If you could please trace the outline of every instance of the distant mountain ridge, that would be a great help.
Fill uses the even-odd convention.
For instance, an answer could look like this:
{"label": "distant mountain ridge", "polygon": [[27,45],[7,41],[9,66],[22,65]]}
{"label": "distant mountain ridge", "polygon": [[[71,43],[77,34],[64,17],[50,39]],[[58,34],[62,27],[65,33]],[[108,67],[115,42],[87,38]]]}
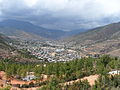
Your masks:
{"label": "distant mountain ridge", "polygon": [[113,56],[120,58],[120,22],[116,23],[115,23],[100,27],[90,30],[86,32],[81,33],[74,36],[70,37],[66,39],[64,39],[64,42],[71,47],[77,48],[81,50],[84,54],[89,55],[87,54],[92,54],[96,53],[104,55],[105,54]]}
{"label": "distant mountain ridge", "polygon": [[[90,44],[100,42],[107,40],[115,39],[119,39],[120,37],[120,23],[112,23],[114,24],[105,25],[107,26],[100,27],[90,30],[86,32],[81,33],[73,36],[74,37],[71,37],[65,41],[72,42],[76,42],[78,44],[83,44],[81,43]],[[89,41],[88,42],[88,43],[85,42]]]}
{"label": "distant mountain ridge", "polygon": [[[69,31],[57,30],[44,28],[37,25],[35,25],[31,23],[26,21],[12,20],[4,20],[0,22],[0,33],[2,33],[7,36],[10,35],[10,36],[15,37],[21,38],[21,36],[23,40],[23,38],[26,39],[54,39],[54,40],[63,38],[75,35],[79,33],[85,31],[81,29]],[[28,36],[25,36],[26,35]]]}
{"label": "distant mountain ridge", "polygon": [[24,32],[24,31],[13,28],[7,27],[0,27],[0,33],[5,35],[9,37],[10,38],[15,39],[28,40],[46,40],[46,39],[42,37],[35,34],[30,33],[28,32]]}
{"label": "distant mountain ridge", "polygon": [[41,27],[28,22],[15,20],[5,20],[1,22],[0,23],[0,27],[4,28],[2,27],[6,28],[4,27],[8,28],[12,28],[14,31],[16,29],[20,31],[25,31],[23,32],[34,34],[38,36],[45,37],[43,38],[55,39],[60,38],[66,34],[66,32],[61,30],[54,30],[43,28]]}

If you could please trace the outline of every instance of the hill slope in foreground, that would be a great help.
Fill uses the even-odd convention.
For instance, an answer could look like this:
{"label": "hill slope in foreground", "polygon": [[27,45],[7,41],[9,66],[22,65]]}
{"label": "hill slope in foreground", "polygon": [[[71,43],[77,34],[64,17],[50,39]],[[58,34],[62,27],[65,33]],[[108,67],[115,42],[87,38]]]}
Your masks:
{"label": "hill slope in foreground", "polygon": [[85,46],[89,47],[89,50],[92,51],[93,51],[104,54],[109,54],[114,56],[118,56],[119,58],[120,54],[119,51],[120,53],[120,23],[112,23],[114,24],[107,25],[102,27],[96,28],[87,32],[82,33],[74,36],[66,40],[64,40],[72,46],[78,47],[81,46]]}

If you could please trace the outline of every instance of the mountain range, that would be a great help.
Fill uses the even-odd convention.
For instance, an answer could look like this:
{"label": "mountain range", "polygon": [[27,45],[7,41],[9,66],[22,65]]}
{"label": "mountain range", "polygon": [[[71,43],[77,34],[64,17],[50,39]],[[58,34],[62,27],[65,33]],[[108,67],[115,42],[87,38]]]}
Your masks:
{"label": "mountain range", "polygon": [[114,56],[120,57],[120,22],[116,23],[115,23],[100,27],[90,30],[89,31],[78,34],[64,40],[66,43],[67,44],[71,46],[72,47],[78,47],[82,46],[83,47],[87,47],[87,52],[91,51],[89,52],[95,52],[103,54],[108,54]]}
{"label": "mountain range", "polygon": [[[1,42],[0,45],[3,47],[7,45],[4,42],[2,42],[10,39],[6,37],[3,35],[9,36],[7,37],[14,38],[26,39],[28,40],[32,39],[46,40],[46,38],[49,39],[57,39],[63,37],[69,36],[69,38],[63,38],[63,40],[66,44],[66,45],[74,47],[84,46],[88,46],[91,50],[92,51],[93,51],[105,54],[110,54],[116,56],[120,56],[120,26],[120,22],[111,24],[86,31],[87,32],[80,32],[80,30],[73,31],[69,32],[58,30],[49,30],[35,25],[27,22],[22,21],[11,20],[7,20],[0,22],[0,34],[0,42]],[[74,35],[75,34],[77,35]],[[4,39],[5,38],[7,39]]]}
{"label": "mountain range", "polygon": [[74,32],[72,31],[71,31],[67,32],[69,31],[57,30],[48,29],[38,26],[39,25],[35,25],[29,22],[24,21],[12,20],[5,20],[1,22],[0,23],[0,33],[6,34],[5,35],[13,38],[28,39],[59,39],[65,37],[74,35],[80,32],[82,31],[80,30],[75,30]]}
{"label": "mountain range", "polygon": [[112,23],[114,24],[105,25],[107,26],[100,27],[90,30],[89,30],[86,32],[81,33],[73,36],[74,37],[70,37],[69,39],[66,39],[67,41],[72,42],[76,42],[78,44],[90,44],[102,42],[107,40],[118,39],[120,38],[120,23]]}

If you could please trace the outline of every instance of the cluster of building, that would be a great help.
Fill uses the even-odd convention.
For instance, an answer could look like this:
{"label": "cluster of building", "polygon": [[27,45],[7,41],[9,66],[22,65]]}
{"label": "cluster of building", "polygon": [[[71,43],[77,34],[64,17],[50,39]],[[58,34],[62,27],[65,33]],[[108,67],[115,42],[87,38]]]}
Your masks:
{"label": "cluster of building", "polygon": [[68,48],[62,43],[58,43],[58,42],[56,43],[53,41],[54,42],[50,41],[42,42],[38,41],[34,42],[30,41],[29,42],[27,41],[23,41],[25,42],[20,42],[20,43],[16,45],[15,43],[15,46],[19,49],[25,49],[31,53],[31,55],[33,55],[37,57],[38,59],[50,62],[58,62],[56,61],[62,62],[69,61],[74,59],[81,58],[81,54],[74,49]]}
{"label": "cluster of building", "polygon": [[87,46],[83,45],[85,46],[78,46],[80,47],[74,46],[70,47],[72,46],[68,44],[70,43],[67,44],[63,42],[55,41],[22,41],[14,44],[11,45],[13,45],[19,49],[25,49],[31,53],[31,55],[33,55],[37,57],[39,59],[44,61],[53,62],[63,62],[70,61],[75,59],[79,59],[83,57],[91,57],[96,58],[100,56],[100,53],[97,53],[92,50]]}
{"label": "cluster of building", "polygon": [[28,49],[29,52],[31,52],[31,54],[36,56],[40,59],[42,60],[46,60],[50,62],[54,62],[59,61],[60,62],[69,61],[77,58],[81,58],[80,54],[77,52],[73,50],[61,48],[57,49],[56,47],[52,48],[54,47],[39,47],[41,48],[32,49]]}

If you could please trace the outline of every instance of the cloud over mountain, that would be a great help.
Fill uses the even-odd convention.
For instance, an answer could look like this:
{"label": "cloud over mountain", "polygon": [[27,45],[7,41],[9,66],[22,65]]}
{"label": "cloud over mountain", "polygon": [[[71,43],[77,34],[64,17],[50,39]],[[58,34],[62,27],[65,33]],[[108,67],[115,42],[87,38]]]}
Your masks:
{"label": "cloud over mountain", "polygon": [[118,22],[120,18],[119,19],[120,13],[120,8],[119,3],[120,5],[120,0],[0,0],[0,20],[5,19],[21,19],[30,21],[40,25],[44,27],[53,28],[65,29],[65,30],[81,28],[90,28],[95,27],[113,22]]}

